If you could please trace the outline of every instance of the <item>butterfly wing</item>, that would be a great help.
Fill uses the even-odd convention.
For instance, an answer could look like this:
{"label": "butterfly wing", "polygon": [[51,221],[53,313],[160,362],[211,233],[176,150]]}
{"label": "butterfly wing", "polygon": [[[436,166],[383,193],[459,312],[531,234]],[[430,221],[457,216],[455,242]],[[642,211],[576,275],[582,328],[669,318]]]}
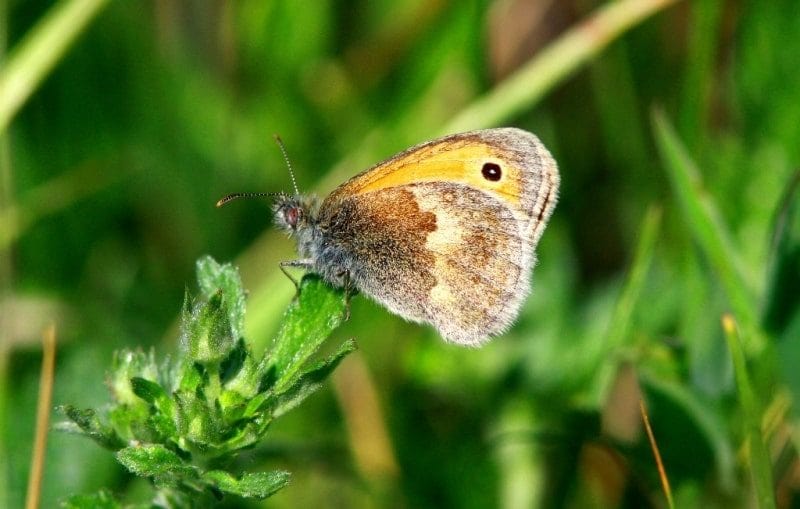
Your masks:
{"label": "butterfly wing", "polygon": [[535,258],[533,251],[555,203],[559,179],[554,160],[534,135],[517,129],[493,129],[450,136],[414,147],[351,179],[331,194],[321,206],[320,217],[329,250],[322,254],[323,263],[339,265],[348,271],[357,287],[392,311],[410,320],[432,323],[445,339],[461,344],[476,345],[504,331],[513,322],[530,287],[530,270]]}

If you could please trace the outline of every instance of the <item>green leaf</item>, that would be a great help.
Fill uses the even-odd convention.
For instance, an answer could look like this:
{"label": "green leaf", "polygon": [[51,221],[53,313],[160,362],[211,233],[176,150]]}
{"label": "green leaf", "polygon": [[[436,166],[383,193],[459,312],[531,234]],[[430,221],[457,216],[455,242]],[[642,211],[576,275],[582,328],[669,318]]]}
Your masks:
{"label": "green leaf", "polygon": [[791,323],[800,317],[800,258],[800,173],[796,173],[777,211],[773,237],[771,258],[768,274],[768,287],[763,321],[765,328],[777,337],[798,337],[784,335]]}
{"label": "green leaf", "polygon": [[73,495],[61,504],[64,509],[119,509],[122,507],[118,501],[113,496],[110,491],[103,489],[96,493],[85,495]]}
{"label": "green leaf", "polygon": [[280,416],[293,408],[303,401],[307,396],[316,391],[344,357],[356,349],[356,343],[352,340],[347,340],[339,347],[336,352],[310,369],[303,371],[296,381],[289,389],[284,392],[279,394],[275,407],[272,412],[274,417]]}
{"label": "green leaf", "polygon": [[233,335],[224,294],[219,291],[212,295],[208,301],[201,301],[195,305],[190,313],[184,316],[182,327],[182,343],[186,349],[188,358],[192,361],[204,364],[213,364],[218,363],[225,359],[234,348],[238,338]]}
{"label": "green leaf", "polygon": [[739,402],[742,410],[749,449],[748,458],[758,505],[760,509],[775,509],[775,503],[771,460],[761,429],[762,412],[760,403],[753,388],[747,368],[741,338],[734,318],[729,315],[724,315],[722,321],[723,327],[732,358],[738,387]]}
{"label": "green leaf", "polygon": [[143,400],[141,406],[122,405],[112,406],[108,411],[108,419],[110,424],[121,438],[122,436],[125,441],[125,445],[132,442],[156,442],[164,440],[170,434],[164,430],[169,426],[161,426],[162,423],[156,423],[153,419],[153,414],[150,408]]}
{"label": "green leaf", "polygon": [[607,361],[629,342],[636,308],[640,303],[640,298],[645,282],[647,273],[652,263],[661,220],[661,208],[652,205],[648,210],[643,221],[635,254],[623,288],[615,304],[608,327],[608,331],[604,347],[604,354],[598,356],[602,361],[591,387],[592,395],[591,399],[598,407],[606,400],[612,384],[619,368],[618,362]]}
{"label": "green leaf", "polygon": [[214,364],[222,362],[235,350],[243,333],[245,306],[245,297],[238,271],[231,264],[219,264],[210,257],[204,257],[197,261],[197,276],[201,293],[194,306],[189,306],[188,301],[184,305],[181,330],[182,342],[191,361],[205,364]]}
{"label": "green leaf", "polygon": [[158,486],[176,486],[182,482],[193,479],[197,477],[195,468],[187,464],[175,453],[160,444],[146,444],[142,445],[123,448],[116,453],[117,459],[130,471],[138,475],[152,478]]}
{"label": "green leaf", "polygon": [[180,391],[175,393],[179,416],[178,421],[179,425],[178,432],[187,443],[181,442],[181,448],[188,448],[188,443],[198,447],[204,451],[210,450],[219,438],[219,415],[217,409],[207,404],[201,394],[185,391]]}
{"label": "green leaf", "polygon": [[[800,362],[800,344],[796,340],[800,335],[800,262],[800,172],[797,172],[790,183],[776,213],[770,260],[767,276],[767,286],[763,319],[764,328],[777,339],[776,346],[777,358],[787,385],[796,399],[800,393],[800,370],[796,369]],[[793,406],[794,414],[798,415],[797,407]]]}
{"label": "green leaf", "polygon": [[246,360],[253,358],[242,337],[237,342],[235,348],[231,350],[226,358],[221,362],[220,369],[220,381],[224,384],[237,376],[244,367]]}
{"label": "green leaf", "polygon": [[198,259],[196,266],[198,281],[202,300],[209,300],[219,292],[225,305],[231,335],[236,341],[243,336],[245,311],[245,294],[238,270],[229,263],[219,264],[209,256]]}
{"label": "green leaf", "polygon": [[176,370],[178,373],[179,379],[176,390],[181,391],[194,392],[204,384],[204,378],[201,366],[192,362],[188,359],[183,359],[180,364],[180,368]]}
{"label": "green leaf", "polygon": [[133,377],[130,382],[134,394],[149,403],[156,406],[162,407],[165,403],[169,402],[169,397],[164,390],[158,383],[139,377]]}
{"label": "green leaf", "polygon": [[131,379],[131,385],[133,393],[151,405],[151,409],[149,413],[148,422],[160,439],[170,439],[175,440],[176,428],[174,420],[175,412],[175,405],[173,401],[163,388],[158,383],[139,377],[135,377]]}
{"label": "green leaf", "polygon": [[274,392],[282,392],[292,385],[299,375],[303,365],[317,350],[334,329],[340,325],[344,316],[345,304],[341,291],[334,290],[317,276],[308,275],[303,278],[298,297],[289,307],[285,313],[282,326],[273,343],[269,356],[269,370],[274,374]]}
{"label": "green leaf", "polygon": [[254,416],[261,411],[262,411],[266,403],[269,399],[273,397],[273,394],[269,392],[264,392],[249,400],[243,412],[243,417],[249,418]]}
{"label": "green leaf", "polygon": [[[261,382],[263,375],[263,364],[257,361],[253,355],[250,349],[242,339],[238,345],[222,363],[220,367],[220,379],[224,386],[226,392],[236,393],[239,397],[249,399],[256,396],[261,389]],[[224,402],[222,406],[227,406]]]}
{"label": "green leaf", "polygon": [[78,427],[76,428],[63,424],[59,426],[60,430],[79,434],[83,434],[89,437],[105,448],[116,450],[124,447],[125,443],[112,428],[101,423],[97,416],[95,411],[91,409],[80,410],[70,405],[65,405],[57,408],[62,412]]}
{"label": "green leaf", "polygon": [[154,351],[150,350],[147,354],[140,350],[133,351],[125,349],[115,352],[108,383],[114,398],[117,403],[129,405],[143,405],[142,401],[133,391],[130,380],[135,377],[139,377],[149,380],[157,380],[159,376],[159,370],[155,360]]}
{"label": "green leaf", "polygon": [[290,473],[283,471],[279,471],[255,473],[246,473],[238,479],[226,472],[217,470],[207,472],[202,475],[202,479],[211,484],[221,491],[247,498],[265,499],[289,484],[290,478]]}
{"label": "green leaf", "polygon": [[14,50],[9,60],[5,62],[3,72],[0,77],[0,133],[4,132],[14,115],[51,71],[69,48],[107,2],[107,0],[65,0],[54,5],[42,19],[25,37]]}
{"label": "green leaf", "polygon": [[317,278],[304,278],[299,299],[291,304],[286,314],[284,327],[276,339],[272,354],[256,360],[244,338],[234,336],[242,325],[244,297],[238,275],[230,265],[220,265],[208,258],[198,261],[201,294],[193,305],[188,297],[185,301],[182,327],[183,351],[178,359],[158,365],[153,353],[123,351],[115,357],[110,383],[116,402],[109,410],[110,426],[104,426],[91,410],[81,411],[65,406],[65,413],[74,421],[64,425],[65,429],[87,435],[117,451],[117,459],[131,472],[151,479],[165,493],[193,496],[209,487],[217,496],[222,492],[263,499],[289,482],[287,473],[248,474],[240,478],[218,471],[200,480],[201,465],[225,463],[243,448],[251,447],[261,440],[276,415],[289,410],[318,388],[345,355],[355,348],[354,341],[346,341],[332,356],[309,367],[309,360],[342,319],[344,310],[342,295]]}
{"label": "green leaf", "polygon": [[[783,331],[783,333],[776,345],[777,361],[784,377],[785,382],[789,390],[797,401],[800,396],[800,372],[797,368],[800,363],[800,344],[797,340],[800,336],[800,313],[797,313]],[[800,415],[800,408],[796,405],[792,405],[792,411],[796,417]]]}
{"label": "green leaf", "polygon": [[660,110],[655,110],[652,115],[656,140],[662,161],[672,185],[673,190],[688,228],[720,280],[731,306],[748,333],[747,351],[754,354],[762,350],[765,344],[755,316],[755,298],[745,282],[736,253],[732,246],[730,233],[723,223],[718,208],[709,194],[704,190],[700,173],[666,117]]}

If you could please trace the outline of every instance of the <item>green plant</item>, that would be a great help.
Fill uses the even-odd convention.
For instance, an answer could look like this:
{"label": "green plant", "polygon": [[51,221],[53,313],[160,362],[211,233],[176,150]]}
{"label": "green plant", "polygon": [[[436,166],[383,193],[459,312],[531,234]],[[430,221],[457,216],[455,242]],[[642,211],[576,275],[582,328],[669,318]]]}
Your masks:
{"label": "green plant", "polygon": [[[343,357],[356,347],[352,340],[346,341],[330,356],[318,362],[309,361],[325,339],[342,322],[344,306],[342,296],[315,277],[304,277],[299,295],[285,313],[282,328],[267,353],[261,357],[254,355],[243,337],[245,294],[237,270],[228,264],[220,265],[208,256],[196,262],[200,294],[194,299],[186,298],[181,324],[181,349],[177,358],[158,363],[153,352],[123,350],[116,353],[108,381],[114,402],[102,417],[96,410],[65,406],[61,408],[69,419],[59,428],[87,436],[114,452],[118,461],[132,473],[151,479],[157,491],[153,503],[163,507],[187,507],[211,503],[227,494],[259,499],[269,497],[289,483],[289,473],[284,471],[235,474],[225,468],[237,454],[258,444],[275,419],[294,407],[318,388]],[[74,507],[92,507],[113,502],[106,491],[90,496],[73,497],[68,504]]]}

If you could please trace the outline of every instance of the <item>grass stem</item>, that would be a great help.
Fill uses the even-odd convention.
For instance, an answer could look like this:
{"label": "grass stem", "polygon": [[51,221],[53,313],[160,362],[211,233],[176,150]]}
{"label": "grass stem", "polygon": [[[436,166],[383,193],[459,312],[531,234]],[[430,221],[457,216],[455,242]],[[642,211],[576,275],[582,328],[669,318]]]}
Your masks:
{"label": "grass stem", "polygon": [[670,509],[674,509],[674,503],[671,488],[655,437],[651,426],[647,410],[644,401],[640,399],[640,408],[642,419],[654,457],[657,467],[662,486],[667,502],[667,504]]}
{"label": "grass stem", "polygon": [[49,11],[45,16],[25,37],[13,51],[0,77],[0,133],[4,132],[13,117],[44,79],[52,70],[66,51],[84,30],[88,24],[105,4],[108,0],[62,0]]}
{"label": "grass stem", "polygon": [[45,455],[49,428],[50,411],[52,404],[52,393],[54,381],[55,358],[56,352],[56,336],[55,325],[50,325],[43,334],[43,354],[41,370],[34,445],[28,482],[26,501],[26,509],[35,509],[39,507]]}

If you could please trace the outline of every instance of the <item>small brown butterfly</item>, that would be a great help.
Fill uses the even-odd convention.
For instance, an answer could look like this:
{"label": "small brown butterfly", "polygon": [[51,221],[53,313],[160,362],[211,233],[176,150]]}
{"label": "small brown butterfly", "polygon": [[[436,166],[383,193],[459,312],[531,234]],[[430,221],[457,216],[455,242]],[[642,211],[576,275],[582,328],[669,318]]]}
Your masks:
{"label": "small brown butterfly", "polygon": [[[320,203],[315,196],[279,195],[274,206],[276,225],[296,237],[300,258],[281,265],[301,267],[318,274],[335,287],[353,287],[409,321],[431,323],[445,340],[468,346],[478,346],[511,327],[530,288],[531,269],[535,262],[534,251],[556,203],[560,179],[555,160],[535,135],[516,128],[497,128],[450,135],[412,147],[346,181]],[[234,194],[220,200],[218,206],[242,195]]]}

